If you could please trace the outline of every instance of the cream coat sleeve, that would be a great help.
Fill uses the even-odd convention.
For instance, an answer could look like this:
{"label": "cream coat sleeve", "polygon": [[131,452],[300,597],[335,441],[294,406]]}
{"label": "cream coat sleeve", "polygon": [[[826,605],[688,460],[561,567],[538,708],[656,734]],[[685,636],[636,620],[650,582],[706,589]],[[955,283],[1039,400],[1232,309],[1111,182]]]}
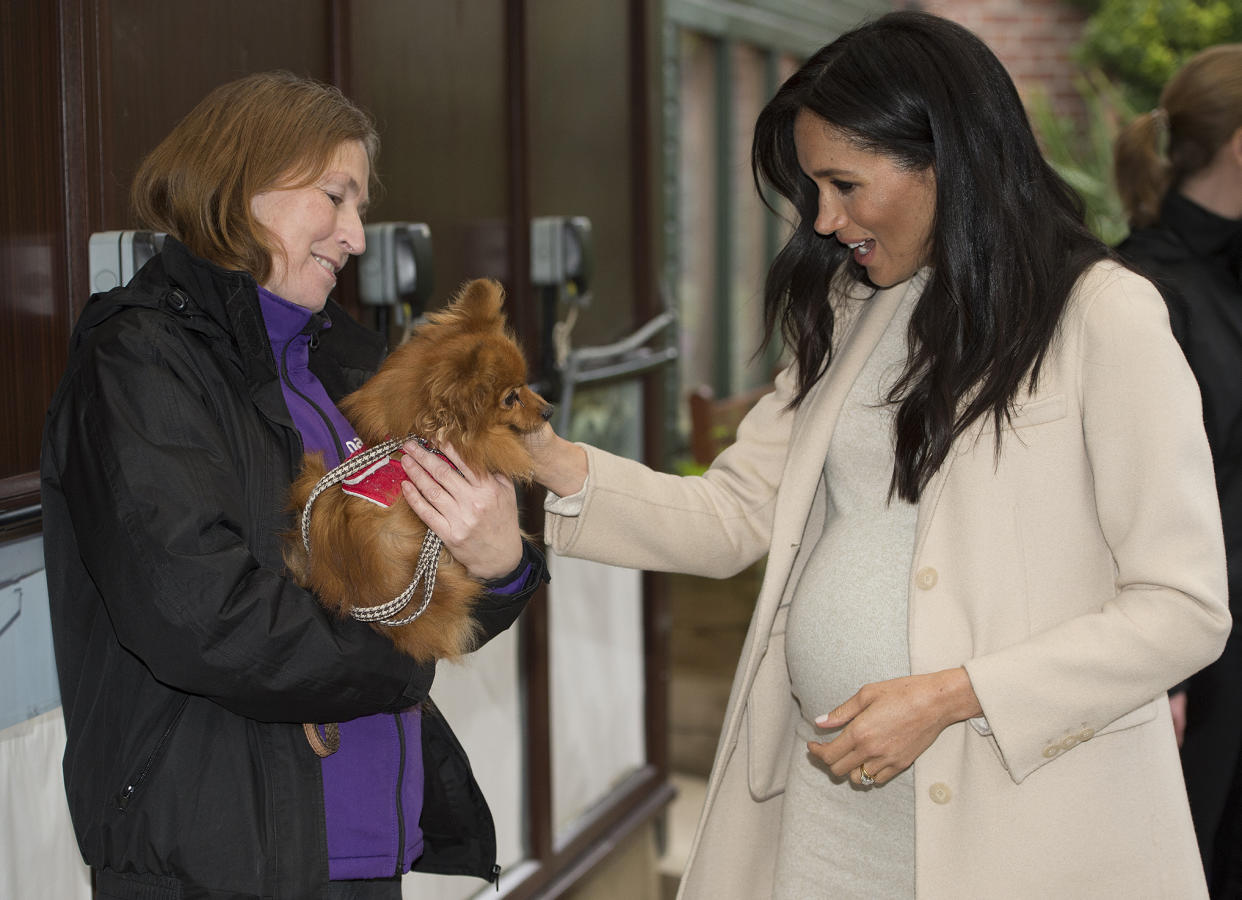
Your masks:
{"label": "cream coat sleeve", "polygon": [[[1088,567],[1072,561],[1088,558],[1079,546],[1098,541],[1094,533],[1060,537],[1064,570],[1106,571],[1111,553],[1112,586],[1096,576],[1041,580],[1033,563],[1027,577],[1033,596],[1031,635],[1026,639],[975,657],[965,664],[998,748],[1012,778],[1019,782],[1041,766],[1065,757],[1073,742],[1118,729],[1121,718],[1151,719],[1141,710],[1173,685],[1216,658],[1229,631],[1223,543],[1211,461],[1203,429],[1197,386],[1170,332],[1165,306],[1150,283],[1118,268],[1097,266],[1086,278],[1066,319],[1057,363],[1061,387],[1080,417],[1088,485],[1084,502],[1093,501],[1104,565]],[[1055,530],[1058,522],[1025,517],[1029,529]],[[1060,609],[1061,621],[1037,622],[1044,609]],[[1043,491],[1065,489],[1049,471]],[[1039,558],[1038,534],[1022,552]]]}
{"label": "cream coat sleeve", "polygon": [[587,446],[590,473],[579,516],[560,516],[550,510],[545,522],[545,538],[554,551],[565,556],[585,558],[617,566],[656,571],[674,571],[711,577],[727,577],[740,571],[768,552],[778,482],[784,468],[794,414],[786,408],[795,390],[791,369],[776,377],[776,390],[764,396],[739,425],[736,442],[722,453],[703,476],[680,476],[656,472],[643,464]]}

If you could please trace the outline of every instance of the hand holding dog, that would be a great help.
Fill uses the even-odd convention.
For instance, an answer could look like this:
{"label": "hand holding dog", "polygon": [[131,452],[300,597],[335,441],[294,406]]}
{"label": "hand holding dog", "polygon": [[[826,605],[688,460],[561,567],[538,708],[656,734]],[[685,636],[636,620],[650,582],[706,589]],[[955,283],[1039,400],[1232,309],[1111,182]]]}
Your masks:
{"label": "hand holding dog", "polygon": [[409,480],[402,485],[403,496],[415,514],[437,534],[453,557],[464,566],[471,577],[482,580],[500,577],[514,570],[523,556],[515,489],[512,481],[504,475],[479,475],[469,468],[450,445],[440,448],[453,465],[413,441],[405,443],[402,465]]}
{"label": "hand holding dog", "polygon": [[[361,619],[420,663],[459,658],[477,648],[488,637],[473,613],[489,592],[488,581],[509,576],[522,562],[525,538],[520,530],[515,484],[530,482],[534,465],[523,437],[546,426],[553,407],[529,388],[525,356],[506,324],[501,286],[495,281],[480,278],[463,285],[448,305],[434,312],[388,355],[376,373],[337,405],[366,449],[386,448],[392,436],[407,436],[443,450],[429,450],[409,442],[395,474],[389,458],[361,457],[349,489],[316,489],[328,473],[322,454],[307,454],[289,497],[289,507],[309,521],[307,530],[291,527],[285,536],[285,561],[291,576],[329,611]],[[435,532],[443,552],[433,560],[424,560],[429,528]],[[386,611],[404,597],[404,605],[380,620],[367,618],[376,610]]]}

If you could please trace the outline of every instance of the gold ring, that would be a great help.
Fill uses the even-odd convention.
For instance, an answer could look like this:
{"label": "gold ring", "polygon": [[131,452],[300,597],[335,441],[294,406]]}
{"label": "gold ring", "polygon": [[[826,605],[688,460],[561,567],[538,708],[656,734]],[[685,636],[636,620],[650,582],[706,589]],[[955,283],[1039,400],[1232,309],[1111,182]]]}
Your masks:
{"label": "gold ring", "polygon": [[864,764],[860,764],[859,768],[860,774],[860,781],[863,786],[871,786],[875,784],[875,780],[873,776],[867,772]]}

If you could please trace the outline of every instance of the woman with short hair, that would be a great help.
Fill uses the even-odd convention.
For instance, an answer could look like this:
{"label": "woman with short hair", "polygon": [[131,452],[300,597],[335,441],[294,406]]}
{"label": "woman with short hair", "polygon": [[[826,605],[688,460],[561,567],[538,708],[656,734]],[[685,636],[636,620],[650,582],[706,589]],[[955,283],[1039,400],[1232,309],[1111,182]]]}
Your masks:
{"label": "woman with short hair", "polygon": [[[167,234],[162,250],[128,284],[90,299],[75,328],[68,367],[48,412],[41,466],[45,554],[56,656],[67,731],[65,783],[78,842],[102,898],[208,897],[399,898],[406,871],[497,877],[495,827],[464,753],[442,715],[425,705],[436,668],[405,656],[368,624],[329,613],[285,572],[281,535],[291,527],[288,491],[304,452],[320,451],[331,468],[357,448],[357,438],[335,402],[361,385],[387,352],[385,339],[354,322],[329,296],[346,261],[365,250],[363,218],[372,191],[378,140],[371,118],[332,87],[284,72],[245,76],[210,93],[141,164],[132,193],[141,224]],[[546,575],[541,551],[520,536],[513,484],[463,472],[436,500],[451,528],[441,536],[452,555],[489,588],[474,611],[484,641],[510,626]],[[340,722],[340,750],[320,759],[301,723]]]}

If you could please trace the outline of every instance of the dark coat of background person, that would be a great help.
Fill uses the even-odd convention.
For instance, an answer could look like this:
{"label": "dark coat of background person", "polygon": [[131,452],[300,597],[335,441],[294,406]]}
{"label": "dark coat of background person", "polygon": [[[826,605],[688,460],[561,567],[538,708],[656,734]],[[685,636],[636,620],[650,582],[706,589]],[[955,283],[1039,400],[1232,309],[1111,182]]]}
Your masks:
{"label": "dark coat of background person", "polygon": [[1168,305],[1172,328],[1201,387],[1206,431],[1213,453],[1227,551],[1230,607],[1235,624],[1221,658],[1188,680],[1187,725],[1181,754],[1188,793],[1214,897],[1242,897],[1242,631],[1237,624],[1242,610],[1242,222],[1220,218],[1171,190],[1164,200],[1158,223],[1136,230],[1117,248],[1123,257],[1154,280]]}

